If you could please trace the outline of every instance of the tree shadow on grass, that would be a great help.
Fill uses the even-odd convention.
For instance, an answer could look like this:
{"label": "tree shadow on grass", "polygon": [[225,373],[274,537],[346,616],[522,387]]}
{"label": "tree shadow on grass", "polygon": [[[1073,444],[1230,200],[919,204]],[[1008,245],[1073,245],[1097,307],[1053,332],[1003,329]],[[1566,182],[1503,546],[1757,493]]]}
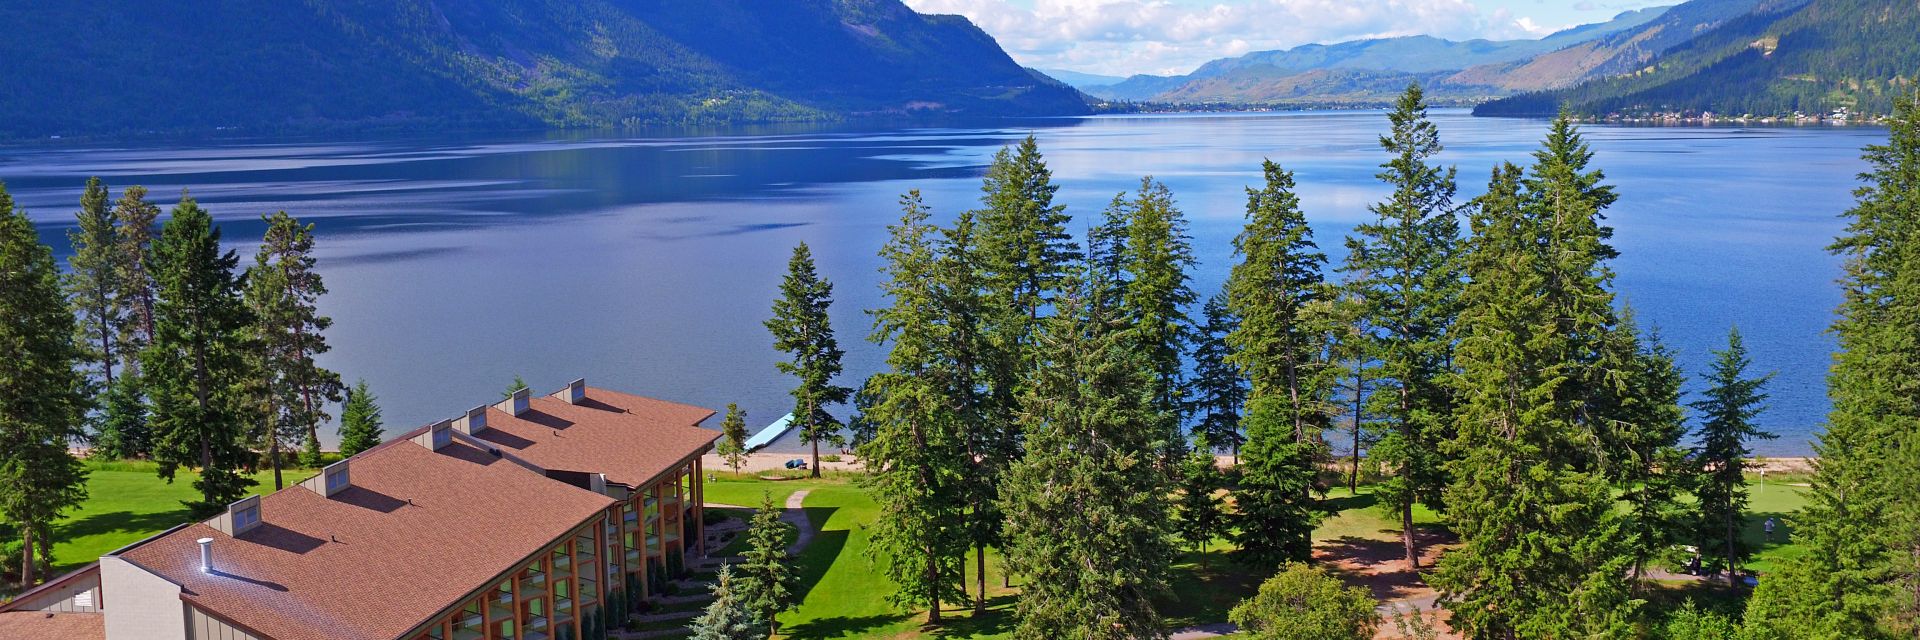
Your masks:
{"label": "tree shadow on grass", "polygon": [[923,631],[940,638],[973,638],[1011,633],[1015,624],[1014,613],[1017,597],[1011,593],[988,597],[986,611],[978,615],[972,614],[971,602],[942,608],[944,614],[948,616],[939,627],[923,627]]}
{"label": "tree shadow on grass", "polygon": [[65,522],[57,526],[56,534],[60,540],[68,540],[79,537],[120,533],[156,533],[189,520],[190,516],[187,510],[183,508],[159,512],[143,513],[123,511],[95,514]]}
{"label": "tree shadow on grass", "polygon": [[1336,514],[1348,510],[1375,507],[1380,501],[1374,493],[1361,493],[1357,494],[1334,497],[1322,501],[1322,507],[1330,514]]}
{"label": "tree shadow on grass", "polygon": [[838,617],[818,619],[792,625],[784,626],[780,629],[783,636],[793,639],[813,639],[865,637],[872,630],[902,621],[910,617],[905,614],[886,614],[882,615]]}
{"label": "tree shadow on grass", "polygon": [[1170,626],[1185,626],[1223,622],[1234,605],[1256,592],[1260,582],[1273,573],[1271,569],[1265,570],[1240,560],[1224,550],[1210,550],[1202,552],[1186,552],[1178,559],[1169,584],[1171,594],[1156,604]]}

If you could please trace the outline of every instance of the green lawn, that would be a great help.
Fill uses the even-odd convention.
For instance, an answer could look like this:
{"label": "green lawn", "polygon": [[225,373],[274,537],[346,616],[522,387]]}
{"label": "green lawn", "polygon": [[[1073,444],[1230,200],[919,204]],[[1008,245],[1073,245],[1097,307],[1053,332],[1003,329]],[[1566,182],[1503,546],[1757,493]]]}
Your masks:
{"label": "green lawn", "polygon": [[[88,501],[56,525],[56,544],[53,551],[56,572],[65,572],[95,561],[101,555],[188,521],[188,513],[181,501],[199,498],[192,485],[198,474],[182,469],[172,484],[158,479],[155,464],[144,462],[88,462]],[[256,493],[270,492],[273,488],[271,471],[254,474]],[[282,477],[289,486],[312,476],[312,470],[285,470]]]}
{"label": "green lawn", "polygon": [[[868,526],[878,514],[877,507],[847,474],[778,481],[720,472],[705,487],[708,502],[757,507],[768,493],[778,507],[795,491],[809,490],[803,504],[816,536],[799,558],[801,604],[781,618],[784,634],[793,638],[1003,638],[1011,634],[1013,600],[1018,586],[1004,588],[998,551],[988,551],[989,609],[983,616],[973,616],[969,606],[949,604],[946,624],[937,629],[923,629],[924,612],[905,613],[887,601],[893,589],[868,553]],[[107,552],[187,520],[181,501],[195,497],[186,471],[172,485],[159,481],[150,463],[90,463],[89,502],[58,525],[60,541],[54,549],[58,571],[76,568]],[[1172,626],[1220,622],[1233,605],[1253,592],[1264,575],[1230,559],[1231,544],[1217,540],[1202,551],[1185,551],[1179,560],[1162,611]],[[1396,541],[1399,526],[1363,487],[1358,496],[1338,487],[1328,495],[1331,514],[1314,534],[1317,543],[1328,544]],[[1760,543],[1760,522],[1769,515],[1782,519],[1774,543],[1764,545],[1753,568],[1763,571],[1800,550],[1781,541],[1790,530],[1784,518],[1804,505],[1803,489],[1783,479],[1752,486],[1752,513],[1745,535]],[[1415,512],[1416,526],[1440,528],[1440,518],[1423,508]],[[291,471],[285,476],[289,485],[310,476],[311,471]],[[272,489],[270,473],[257,474],[259,492]],[[974,562],[969,557],[969,589]]]}

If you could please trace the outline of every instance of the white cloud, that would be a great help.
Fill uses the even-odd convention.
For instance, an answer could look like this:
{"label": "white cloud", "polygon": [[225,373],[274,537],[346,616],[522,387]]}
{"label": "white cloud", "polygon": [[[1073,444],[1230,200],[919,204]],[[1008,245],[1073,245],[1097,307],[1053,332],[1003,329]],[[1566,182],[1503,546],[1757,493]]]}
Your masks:
{"label": "white cloud", "polygon": [[1422,34],[1452,38],[1499,37],[1537,37],[1551,31],[1527,17],[1513,17],[1503,9],[1486,14],[1471,0],[1099,0],[1032,0],[1021,7],[1007,0],[904,0],[922,13],[946,13],[966,16],[995,37],[1021,63],[1031,66],[1123,75],[1135,73],[1177,74],[1187,72],[1207,60],[1248,52],[1363,38]]}

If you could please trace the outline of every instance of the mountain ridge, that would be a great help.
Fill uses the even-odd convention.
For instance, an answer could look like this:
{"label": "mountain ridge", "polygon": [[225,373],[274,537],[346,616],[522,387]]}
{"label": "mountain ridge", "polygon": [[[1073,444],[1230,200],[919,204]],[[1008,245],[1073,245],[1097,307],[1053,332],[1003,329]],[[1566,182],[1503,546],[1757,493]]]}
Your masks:
{"label": "mountain ridge", "polygon": [[28,0],[0,0],[0,19],[12,27],[12,37],[0,40],[0,115],[0,137],[220,130],[284,131],[329,128],[597,127],[641,124],[813,120],[868,116],[1015,116],[1080,114],[1088,110],[1078,92],[1033,77],[965,17],[917,14],[898,0],[675,0],[302,0],[286,3],[209,0],[177,6],[118,0],[46,5]]}

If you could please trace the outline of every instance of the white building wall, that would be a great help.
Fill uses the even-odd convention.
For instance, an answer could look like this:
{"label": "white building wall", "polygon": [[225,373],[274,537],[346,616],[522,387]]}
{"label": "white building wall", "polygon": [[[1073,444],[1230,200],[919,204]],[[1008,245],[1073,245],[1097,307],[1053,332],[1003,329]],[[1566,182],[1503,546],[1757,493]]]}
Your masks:
{"label": "white building wall", "polygon": [[105,556],[100,559],[101,586],[104,598],[105,632],[107,640],[187,640],[186,604],[181,599],[179,586],[132,563],[114,556]]}

